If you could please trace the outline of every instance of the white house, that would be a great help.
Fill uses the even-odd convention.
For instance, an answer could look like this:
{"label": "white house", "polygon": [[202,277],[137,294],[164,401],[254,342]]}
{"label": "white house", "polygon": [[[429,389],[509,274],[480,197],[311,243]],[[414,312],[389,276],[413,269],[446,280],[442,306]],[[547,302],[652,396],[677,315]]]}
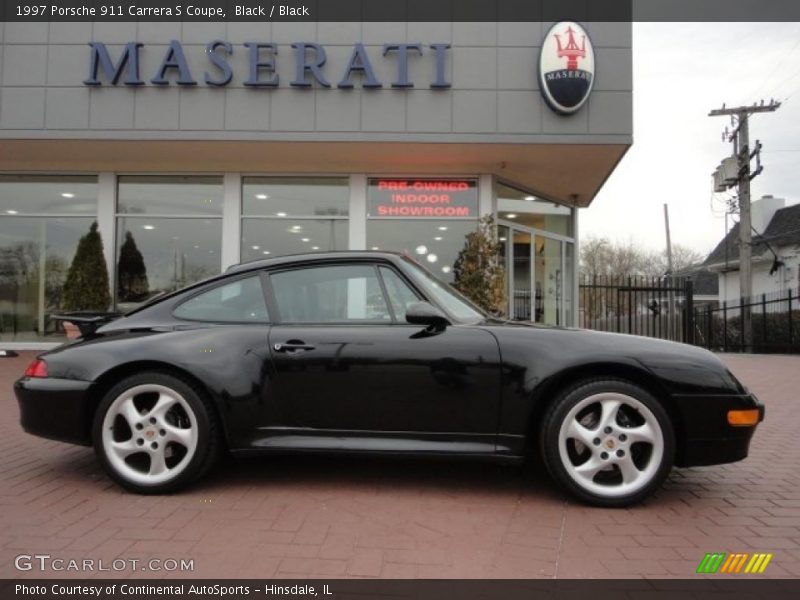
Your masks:
{"label": "white house", "polygon": [[[765,294],[774,295],[791,290],[798,290],[800,283],[800,204],[786,206],[786,200],[768,195],[752,203],[752,251],[753,297]],[[719,301],[729,303],[739,299],[739,224],[737,223],[709,255],[704,264],[711,271],[719,274]]]}

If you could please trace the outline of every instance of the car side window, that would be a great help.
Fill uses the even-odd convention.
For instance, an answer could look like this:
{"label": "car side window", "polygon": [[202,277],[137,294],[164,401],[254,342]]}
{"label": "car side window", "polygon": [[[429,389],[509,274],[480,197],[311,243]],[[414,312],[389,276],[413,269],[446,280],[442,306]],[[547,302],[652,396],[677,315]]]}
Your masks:
{"label": "car side window", "polygon": [[419,302],[420,298],[416,292],[393,270],[387,267],[380,267],[380,270],[388,297],[398,322],[405,322],[407,308],[412,304]]}
{"label": "car side window", "polygon": [[291,323],[344,323],[352,321],[366,321],[391,322],[391,317],[375,269],[372,265],[334,265],[329,266],[305,268],[271,274],[271,281],[281,321]]}
{"label": "car side window", "polygon": [[181,304],[173,311],[173,315],[178,318],[194,321],[232,323],[255,322],[268,322],[269,318],[260,278],[256,275],[222,285],[193,297]]}

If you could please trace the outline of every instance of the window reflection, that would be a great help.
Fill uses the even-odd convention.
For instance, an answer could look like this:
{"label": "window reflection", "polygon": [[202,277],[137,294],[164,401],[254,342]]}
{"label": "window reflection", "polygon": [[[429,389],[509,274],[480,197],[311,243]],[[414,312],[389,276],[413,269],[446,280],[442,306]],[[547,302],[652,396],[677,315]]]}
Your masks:
{"label": "window reflection", "polygon": [[218,176],[123,176],[118,179],[116,304],[119,310],[128,310],[157,295],[175,290],[220,272],[221,263],[222,207],[223,191],[222,178]]}
{"label": "window reflection", "polygon": [[252,177],[245,177],[243,181],[242,191],[243,197],[242,214],[246,216],[282,217],[305,216],[347,217],[349,212],[349,182],[347,178]]}
{"label": "window reflection", "polygon": [[390,219],[380,220],[372,219],[367,221],[367,249],[397,251],[412,257],[424,265],[438,277],[448,282],[454,281],[453,266],[464,245],[466,235],[476,229],[477,223],[473,220],[454,220]]}
{"label": "window reflection", "polygon": [[118,262],[117,267],[117,301],[119,310],[128,310],[156,295],[176,290],[220,272],[221,225],[218,219],[169,219],[130,217],[119,217],[117,225]]}
{"label": "window reflection", "polygon": [[280,219],[282,220],[254,219],[242,219],[241,261],[246,262],[276,256],[309,252],[339,250],[348,249],[348,220]]}
{"label": "window reflection", "polygon": [[222,178],[217,176],[121,176],[118,179],[118,189],[117,212],[123,214],[184,215],[222,215],[223,189]]}
{"label": "window reflection", "polygon": [[96,176],[16,176],[0,175],[0,341],[61,341],[64,335],[58,324],[50,320],[50,316],[61,311],[63,287],[80,238],[88,233],[97,213],[97,193]]}
{"label": "window reflection", "polygon": [[345,178],[255,177],[246,177],[243,181],[241,260],[245,262],[276,256],[309,252],[343,250],[348,248],[349,181]]}
{"label": "window reflection", "polygon": [[60,312],[63,286],[80,238],[88,232],[95,218],[58,218],[0,217],[0,338],[4,341],[36,341],[48,336],[64,337],[58,324],[50,321],[49,317]]}
{"label": "window reflection", "polygon": [[81,215],[94,216],[97,211],[97,193],[96,176],[26,176],[0,175],[0,216],[31,215]]}

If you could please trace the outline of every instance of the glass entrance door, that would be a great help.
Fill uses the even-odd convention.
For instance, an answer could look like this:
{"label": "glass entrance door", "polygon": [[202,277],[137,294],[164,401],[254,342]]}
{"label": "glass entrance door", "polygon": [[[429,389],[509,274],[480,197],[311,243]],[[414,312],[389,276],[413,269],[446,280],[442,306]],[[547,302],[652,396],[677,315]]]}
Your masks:
{"label": "glass entrance door", "polygon": [[529,321],[551,325],[572,326],[573,264],[574,249],[573,242],[511,223],[500,223],[498,227],[498,237],[501,247],[501,257],[507,273],[509,302],[507,312],[509,318],[514,320]]}
{"label": "glass entrance door", "polygon": [[563,269],[561,251],[562,241],[536,234],[535,239],[534,289],[535,293],[535,322],[556,325],[563,325],[562,311]]}
{"label": "glass entrance door", "polygon": [[515,320],[528,321],[533,320],[534,316],[532,306],[533,261],[532,244],[533,237],[531,233],[517,228],[512,228],[511,233],[512,242],[510,246],[512,271],[509,275],[510,284],[511,318]]}

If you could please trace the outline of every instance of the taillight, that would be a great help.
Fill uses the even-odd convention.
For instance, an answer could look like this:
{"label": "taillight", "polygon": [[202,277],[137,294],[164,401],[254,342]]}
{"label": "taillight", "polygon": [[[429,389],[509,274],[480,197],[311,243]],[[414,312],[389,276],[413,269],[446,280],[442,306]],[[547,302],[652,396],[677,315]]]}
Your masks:
{"label": "taillight", "polygon": [[36,358],[28,367],[23,374],[27,377],[45,378],[49,376],[48,375],[47,363],[44,360]]}

